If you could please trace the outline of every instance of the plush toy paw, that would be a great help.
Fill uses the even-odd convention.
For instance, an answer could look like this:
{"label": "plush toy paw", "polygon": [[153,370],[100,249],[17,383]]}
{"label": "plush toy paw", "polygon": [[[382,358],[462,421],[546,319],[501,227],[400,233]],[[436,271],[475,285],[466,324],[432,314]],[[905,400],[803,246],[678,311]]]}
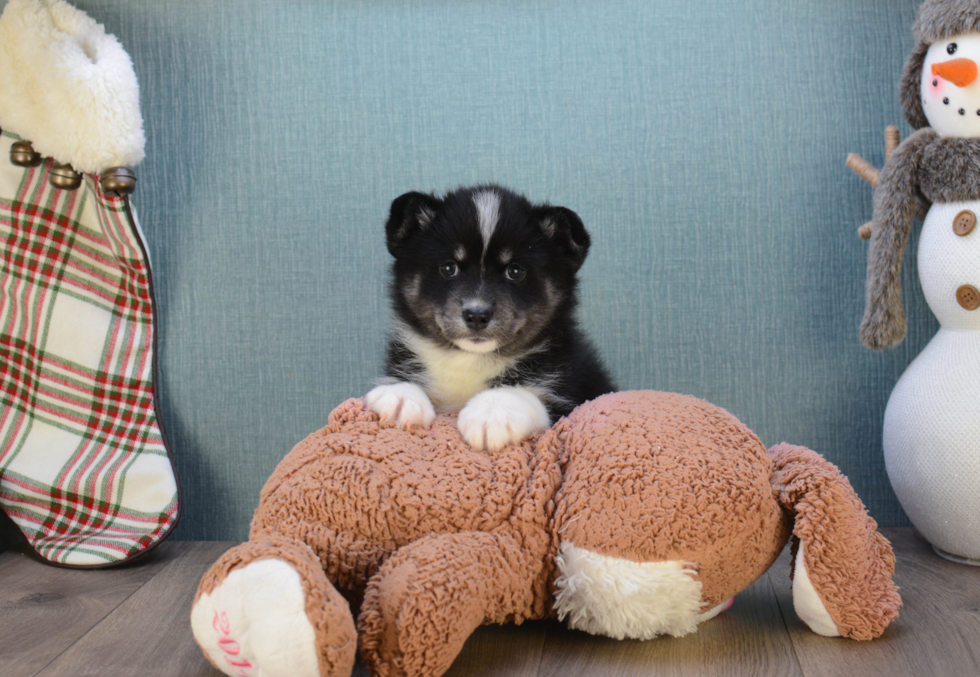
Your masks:
{"label": "plush toy paw", "polygon": [[233,571],[213,590],[200,596],[192,610],[191,619],[194,636],[214,665],[227,675],[234,677],[260,677],[264,675],[288,675],[296,677],[320,677],[315,630],[306,613],[306,599],[299,574],[289,563],[274,559],[256,560]]}
{"label": "plush toy paw", "polygon": [[777,501],[795,517],[793,529],[799,543],[795,558],[792,592],[795,611],[801,620],[815,633],[826,636],[841,636],[859,640],[869,640],[878,637],[898,614],[902,602],[893,580],[895,557],[890,544],[876,529],[876,523],[868,514],[848,481],[836,467],[811,450],[783,443],[772,447],[769,452],[773,467],[770,483]]}
{"label": "plush toy paw", "polygon": [[570,628],[620,639],[628,638],[646,640],[663,634],[680,637],[696,631],[698,624],[724,610],[724,605],[719,605],[706,613],[702,612],[702,584],[697,579],[696,565],[678,560],[646,562],[639,563],[590,551],[564,540],[560,547],[556,562],[559,574],[555,582],[556,592],[554,607],[560,621],[566,619]]}
{"label": "plush toy paw", "polygon": [[497,387],[476,394],[459,413],[458,427],[464,440],[473,447],[480,450],[497,451],[510,444],[518,442],[536,431],[551,426],[546,408],[537,396],[527,388],[513,387]]}
{"label": "plush toy paw", "polygon": [[399,428],[408,429],[419,427],[428,429],[435,417],[435,411],[427,395],[418,385],[406,381],[396,383],[377,386],[364,397],[369,408],[380,416],[382,422],[395,423]]}
{"label": "plush toy paw", "polygon": [[797,615],[811,630],[817,634],[828,637],[839,637],[841,634],[811,581],[805,565],[805,544],[801,542],[794,567],[792,590],[794,607]]}

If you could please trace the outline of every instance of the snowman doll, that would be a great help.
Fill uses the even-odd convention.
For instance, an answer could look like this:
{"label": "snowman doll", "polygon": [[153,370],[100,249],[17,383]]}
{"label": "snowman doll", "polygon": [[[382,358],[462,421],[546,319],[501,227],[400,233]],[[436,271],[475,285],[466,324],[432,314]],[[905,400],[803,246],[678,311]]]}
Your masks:
{"label": "snowman doll", "polygon": [[868,262],[867,306],[860,330],[861,341],[872,350],[896,346],[905,335],[905,315],[900,295],[901,263],[918,202],[923,199],[931,203],[923,223],[918,249],[918,270],[925,299],[939,321],[941,329],[903,374],[890,396],[884,417],[883,444],[886,469],[899,501],[915,526],[942,557],[980,566],[980,226],[980,54],[980,0],[928,0],[922,5],[913,30],[918,42],[906,64],[900,87],[901,104],[908,122],[917,130],[892,152],[882,169],[875,196]]}

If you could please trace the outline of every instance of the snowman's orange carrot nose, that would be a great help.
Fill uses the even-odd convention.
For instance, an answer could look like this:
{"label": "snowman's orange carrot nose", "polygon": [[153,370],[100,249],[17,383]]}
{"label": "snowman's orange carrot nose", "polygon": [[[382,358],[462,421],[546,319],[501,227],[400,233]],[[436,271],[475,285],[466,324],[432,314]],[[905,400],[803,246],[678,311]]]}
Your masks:
{"label": "snowman's orange carrot nose", "polygon": [[959,58],[953,60],[932,64],[932,73],[949,81],[960,87],[965,87],[977,79],[978,71],[978,66],[973,60],[965,58]]}

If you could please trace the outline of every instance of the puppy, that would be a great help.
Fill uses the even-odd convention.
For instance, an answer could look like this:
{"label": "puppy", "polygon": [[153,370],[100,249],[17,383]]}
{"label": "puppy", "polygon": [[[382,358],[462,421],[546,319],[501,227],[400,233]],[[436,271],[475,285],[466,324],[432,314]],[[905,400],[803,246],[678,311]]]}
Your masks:
{"label": "puppy", "polygon": [[591,241],[579,217],[566,207],[534,206],[523,197],[494,184],[452,191],[442,199],[413,191],[393,201],[386,227],[387,248],[394,258],[390,291],[393,314],[383,378],[366,396],[367,405],[383,419],[404,427],[428,427],[437,413],[459,411],[458,426],[463,438],[474,448],[495,451],[542,429],[583,402],[615,389],[602,363],[577,326],[574,316],[578,271],[586,257]]}

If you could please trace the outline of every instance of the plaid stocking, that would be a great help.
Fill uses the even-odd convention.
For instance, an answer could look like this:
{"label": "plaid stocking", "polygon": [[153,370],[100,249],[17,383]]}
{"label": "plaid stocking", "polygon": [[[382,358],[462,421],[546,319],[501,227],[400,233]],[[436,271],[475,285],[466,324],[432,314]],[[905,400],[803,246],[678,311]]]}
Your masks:
{"label": "plaid stocking", "polygon": [[[117,41],[87,16],[59,0],[10,0],[0,21],[0,119],[4,154],[21,133],[35,146],[14,145],[10,162],[0,158],[0,505],[41,557],[63,566],[100,567],[132,559],[162,541],[172,530],[178,518],[178,487],[158,419],[154,394],[154,304],[148,255],[129,198],[106,193],[94,173],[140,161],[144,149],[133,65]],[[94,64],[82,46],[100,55]]]}
{"label": "plaid stocking", "polygon": [[158,542],[173,526],[177,516],[177,486],[156,415],[153,393],[153,307],[149,264],[129,200],[107,196],[89,175],[75,191],[54,188],[49,181],[51,159],[36,168],[19,168],[5,161],[0,168],[0,463],[0,504],[39,554],[53,562],[72,565],[98,565],[125,559]]}

